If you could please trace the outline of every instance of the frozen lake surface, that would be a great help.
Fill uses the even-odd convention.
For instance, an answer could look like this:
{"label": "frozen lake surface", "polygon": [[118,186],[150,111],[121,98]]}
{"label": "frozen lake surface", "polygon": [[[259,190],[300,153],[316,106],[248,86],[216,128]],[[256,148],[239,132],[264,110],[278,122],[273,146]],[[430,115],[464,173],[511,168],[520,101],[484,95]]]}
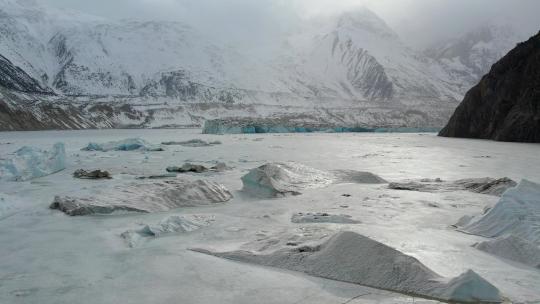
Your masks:
{"label": "frozen lake surface", "polygon": [[[497,287],[509,302],[540,303],[540,270],[493,256],[471,246],[490,239],[458,232],[451,226],[465,215],[478,215],[498,201],[499,197],[465,191],[420,192],[389,189],[387,184],[336,183],[302,190],[300,195],[268,199],[243,194],[241,177],[250,170],[270,162],[294,162],[328,172],[339,170],[354,170],[376,174],[388,182],[439,178],[445,181],[481,177],[508,177],[519,182],[522,178],[540,183],[540,145],[443,138],[430,134],[325,133],[299,134],[202,135],[200,130],[90,130],[78,131],[10,132],[0,134],[0,158],[4,158],[26,144],[48,150],[56,141],[65,143],[67,159],[65,171],[24,182],[0,181],[0,303],[268,303],[427,303],[432,301],[352,284],[318,278],[295,272],[231,261],[188,250],[193,247],[221,251],[247,250],[264,253],[285,247],[288,243],[321,240],[340,231],[352,231],[376,240],[415,258],[443,277],[456,277],[470,268]],[[136,183],[163,182],[168,179],[142,180],[137,177],[165,175],[167,166],[181,166],[187,162],[211,167],[221,161],[231,168],[218,172],[178,174],[179,178],[191,180],[203,179],[225,185],[235,198],[225,203],[175,209],[168,212],[101,215],[72,217],[49,207],[56,195],[90,197],[113,191]],[[223,144],[201,147],[163,146],[164,151],[80,151],[91,142],[101,143],[139,137],[152,144],[199,139]],[[213,220],[195,229],[181,229],[176,226],[160,226],[166,233],[143,239],[131,248],[120,234],[160,223],[170,216],[186,216]],[[290,218],[297,213],[327,213],[347,216],[355,220],[350,223],[309,221],[293,223]],[[74,179],[71,174],[77,169],[110,171],[114,179],[94,180]]]}

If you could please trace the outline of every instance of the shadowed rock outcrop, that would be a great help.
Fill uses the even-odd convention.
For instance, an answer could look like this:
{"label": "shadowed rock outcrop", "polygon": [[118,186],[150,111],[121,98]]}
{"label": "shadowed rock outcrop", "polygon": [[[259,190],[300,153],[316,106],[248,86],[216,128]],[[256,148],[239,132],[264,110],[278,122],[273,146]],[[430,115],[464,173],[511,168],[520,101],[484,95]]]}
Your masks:
{"label": "shadowed rock outcrop", "polygon": [[527,41],[519,44],[491,68],[489,73],[483,77],[479,84],[472,88],[466,95],[463,101],[457,109],[447,125],[439,134],[440,136],[491,139],[502,141],[525,142],[540,142],[540,32]]}

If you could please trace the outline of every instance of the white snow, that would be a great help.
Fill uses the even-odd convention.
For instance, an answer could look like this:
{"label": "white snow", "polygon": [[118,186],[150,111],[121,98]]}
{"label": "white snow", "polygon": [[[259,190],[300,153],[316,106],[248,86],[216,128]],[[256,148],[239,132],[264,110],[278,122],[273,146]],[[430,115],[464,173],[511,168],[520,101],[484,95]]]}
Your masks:
{"label": "white snow", "polygon": [[213,204],[226,202],[232,198],[232,194],[222,185],[216,183],[203,180],[192,181],[182,180],[170,180],[167,181],[151,183],[133,184],[115,188],[99,195],[94,195],[90,197],[80,197],[56,196],[50,207],[52,209],[58,209],[70,215],[108,214],[119,211],[144,212],[160,212],[185,207]]}
{"label": "white snow", "polygon": [[497,237],[509,234],[522,238],[540,246],[540,184],[535,183],[527,180],[522,180],[517,187],[507,190],[502,196],[495,206],[487,213],[481,217],[460,229],[468,233],[488,237]]}
{"label": "white snow", "polygon": [[[444,65],[407,46],[385,22],[368,9],[360,9],[349,13],[322,19],[299,19],[296,26],[275,39],[270,47],[256,46],[257,50],[231,43],[229,39],[213,39],[197,28],[182,22],[119,20],[108,20],[71,11],[55,10],[43,4],[4,0],[0,4],[4,13],[0,23],[7,38],[0,41],[0,52],[5,56],[44,84],[53,87],[59,78],[67,87],[54,87],[57,92],[63,90],[80,97],[69,97],[70,102],[84,100],[103,102],[139,103],[139,107],[149,110],[160,109],[147,116],[126,112],[113,117],[128,126],[132,123],[147,123],[148,127],[170,125],[190,124],[199,118],[203,108],[216,103],[225,104],[221,110],[211,111],[214,117],[231,117],[237,105],[280,106],[272,114],[290,113],[288,106],[304,107],[303,112],[348,112],[350,107],[371,120],[381,120],[374,112],[374,106],[379,106],[376,112],[386,114],[388,125],[414,125],[414,120],[426,121],[416,114],[401,120],[387,112],[412,109],[430,108],[422,111],[447,115],[471,84],[470,74],[458,75]],[[175,74],[177,86],[202,85],[200,96],[166,96],[168,88],[161,81]],[[185,111],[187,102],[200,106],[198,110]],[[233,104],[225,103],[231,95],[237,101]],[[139,96],[143,89],[146,95]]]}
{"label": "white snow", "polygon": [[23,147],[14,152],[13,155],[6,159],[0,159],[0,180],[11,181],[24,181],[52,174],[65,169],[66,157],[64,143],[55,143],[50,151],[28,146]]}

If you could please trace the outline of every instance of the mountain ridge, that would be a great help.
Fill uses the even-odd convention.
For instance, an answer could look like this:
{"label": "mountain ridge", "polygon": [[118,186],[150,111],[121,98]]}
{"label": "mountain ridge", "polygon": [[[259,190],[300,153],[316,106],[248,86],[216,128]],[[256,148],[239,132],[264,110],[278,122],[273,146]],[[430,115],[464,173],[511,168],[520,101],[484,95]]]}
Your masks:
{"label": "mountain ridge", "polygon": [[[25,4],[25,1],[3,0],[0,4],[0,14],[6,17],[1,24],[5,35],[0,40],[0,54],[34,80],[43,89],[58,94],[57,98],[38,96],[41,103],[72,102],[75,108],[86,108],[97,100],[101,103],[110,103],[118,117],[122,117],[122,103],[137,108],[150,119],[155,119],[155,104],[162,104],[164,113],[169,113],[173,107],[181,108],[186,103],[209,103],[246,105],[269,105],[251,113],[264,117],[280,115],[287,106],[303,107],[310,113],[315,107],[372,109],[393,106],[404,112],[412,110],[428,113],[448,113],[462,96],[463,79],[458,79],[435,60],[406,46],[395,32],[378,16],[366,8],[348,12],[322,23],[307,23],[305,28],[283,37],[283,44],[262,57],[254,56],[249,50],[224,44],[211,39],[187,23],[164,21],[111,20]],[[394,117],[380,117],[348,118],[348,124],[368,124],[375,120],[385,125],[409,127],[407,120]],[[27,90],[24,96],[14,97],[6,102],[22,111],[32,111],[32,106],[25,106],[25,100],[35,100]],[[186,116],[181,125],[200,124],[200,120],[206,118],[222,118],[204,111]],[[132,123],[109,122],[101,127],[113,127]],[[97,127],[102,126],[88,117],[86,125]],[[442,117],[440,122],[429,120],[430,124],[444,125]],[[3,94],[5,99],[18,94]],[[235,113],[236,116],[244,116],[250,113]],[[168,120],[179,120],[166,114]],[[6,8],[6,3],[17,3]],[[78,113],[82,117],[91,114]],[[61,116],[50,119],[62,120]]]}
{"label": "mountain ridge", "polygon": [[519,44],[499,61],[493,65],[489,73],[484,76],[480,82],[467,93],[463,101],[456,110],[447,125],[439,134],[440,136],[491,139],[502,141],[531,142],[540,142],[540,87],[540,32],[528,40]]}

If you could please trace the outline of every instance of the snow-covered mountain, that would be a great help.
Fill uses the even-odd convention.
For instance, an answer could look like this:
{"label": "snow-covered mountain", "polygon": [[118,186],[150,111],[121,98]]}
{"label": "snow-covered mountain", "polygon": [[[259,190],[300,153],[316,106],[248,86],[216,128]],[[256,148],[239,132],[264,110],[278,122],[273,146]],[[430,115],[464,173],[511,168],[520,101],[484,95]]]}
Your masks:
{"label": "snow-covered mountain", "polygon": [[488,24],[475,29],[449,41],[441,42],[426,50],[425,53],[428,57],[433,58],[447,70],[456,81],[462,81],[462,87],[467,89],[478,82],[482,76],[488,73],[492,65],[500,59],[520,42],[527,39],[527,36],[519,33],[509,25]]}
{"label": "snow-covered mountain", "polygon": [[[5,86],[0,95],[12,111],[32,111],[27,102],[69,105],[71,110],[91,108],[95,111],[80,113],[80,127],[196,125],[208,118],[220,118],[224,115],[245,116],[276,116],[291,111],[285,107],[296,107],[299,113],[319,112],[322,107],[335,124],[378,124],[386,126],[411,126],[410,112],[420,118],[411,119],[419,126],[436,126],[442,124],[477,76],[475,71],[466,70],[457,72],[444,56],[453,56],[449,50],[430,57],[406,46],[389,26],[372,12],[365,8],[345,13],[335,18],[328,17],[305,22],[282,37],[281,42],[263,56],[254,56],[252,50],[211,39],[192,26],[179,22],[158,21],[110,20],[41,6],[31,0],[0,0],[0,58],[14,67],[0,69],[0,73],[26,75],[19,85]],[[205,110],[183,113],[185,104],[214,104],[211,108],[235,105],[235,111]],[[331,114],[331,108],[356,108],[361,114],[355,117]],[[47,123],[48,127],[62,128],[66,123]],[[33,114],[38,121],[49,114],[42,112]],[[389,117],[384,114],[389,107],[398,112]],[[34,90],[27,90],[28,83],[33,83]],[[54,122],[63,118],[48,118],[48,122]],[[18,79],[9,75],[1,79]],[[54,98],[46,94],[55,92]]]}

